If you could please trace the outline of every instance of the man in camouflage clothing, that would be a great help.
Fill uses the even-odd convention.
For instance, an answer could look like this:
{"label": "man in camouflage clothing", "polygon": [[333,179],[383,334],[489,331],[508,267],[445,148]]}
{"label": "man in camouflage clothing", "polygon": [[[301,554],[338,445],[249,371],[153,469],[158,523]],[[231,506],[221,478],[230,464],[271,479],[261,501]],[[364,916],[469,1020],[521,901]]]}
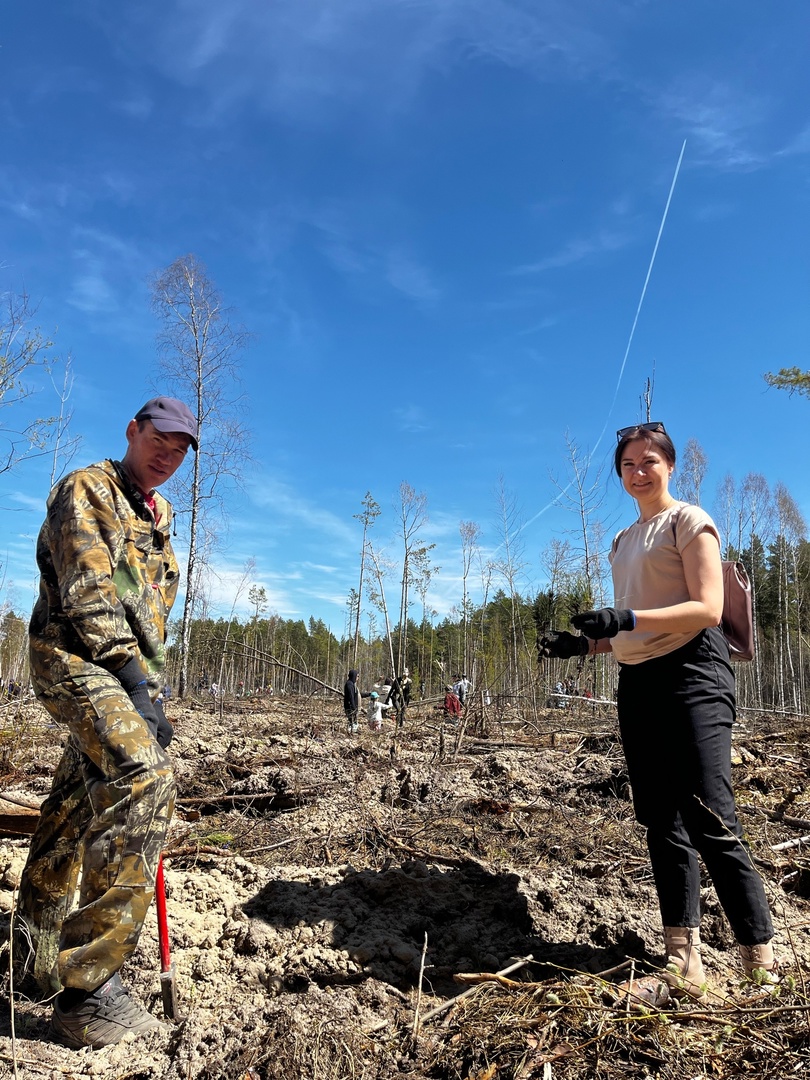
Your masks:
{"label": "man in camouflage clothing", "polygon": [[51,1026],[71,1046],[101,1046],[120,1041],[125,1032],[164,1026],[130,998],[117,972],[135,949],[154,892],[158,862],[174,803],[174,778],[166,748],[173,732],[157,699],[164,680],[166,623],[178,589],[178,567],[170,542],[172,507],[154,488],[171,478],[191,447],[197,451],[197,420],[184,403],[164,396],[150,400],[126,426],[127,450],[122,462],[107,460],[73,472],[53,487],[36,547],[41,586],[29,627],[31,679],[38,699],[69,738],[42,810],[20,884],[14,951],[44,992],[57,995]]}

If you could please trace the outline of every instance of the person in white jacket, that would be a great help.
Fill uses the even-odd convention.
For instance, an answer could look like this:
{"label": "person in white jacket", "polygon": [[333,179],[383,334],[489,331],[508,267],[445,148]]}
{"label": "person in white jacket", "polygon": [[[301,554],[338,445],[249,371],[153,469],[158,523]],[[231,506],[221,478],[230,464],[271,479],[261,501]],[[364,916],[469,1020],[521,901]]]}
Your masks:
{"label": "person in white jacket", "polygon": [[367,707],[368,725],[372,731],[378,732],[382,730],[382,726],[383,716],[391,710],[392,706],[381,701],[377,692],[373,690],[369,696],[369,703]]}

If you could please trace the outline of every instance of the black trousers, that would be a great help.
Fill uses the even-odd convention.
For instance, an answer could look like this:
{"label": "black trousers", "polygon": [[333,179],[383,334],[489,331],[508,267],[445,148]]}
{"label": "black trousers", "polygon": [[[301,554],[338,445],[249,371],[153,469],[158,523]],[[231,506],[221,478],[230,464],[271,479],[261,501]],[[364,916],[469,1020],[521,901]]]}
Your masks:
{"label": "black trousers", "polygon": [[773,937],[773,928],[761,878],[752,863],[737,815],[731,783],[731,730],[735,715],[735,684],[726,642],[719,628],[709,628],[673,653],[635,665],[620,664],[618,715],[637,819],[645,827],[663,925],[677,927],[698,927],[700,920],[700,872],[697,855],[701,855],[738,943],[748,946],[765,943]]}

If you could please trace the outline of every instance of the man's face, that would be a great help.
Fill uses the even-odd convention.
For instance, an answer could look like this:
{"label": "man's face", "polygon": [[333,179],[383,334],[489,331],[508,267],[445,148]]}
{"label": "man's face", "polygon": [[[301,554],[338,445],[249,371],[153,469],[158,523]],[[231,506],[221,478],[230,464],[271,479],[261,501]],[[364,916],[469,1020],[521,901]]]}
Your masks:
{"label": "man's face", "polygon": [[139,488],[146,494],[170,479],[184,460],[191,441],[189,435],[182,433],[166,433],[158,431],[150,420],[141,421],[131,420],[126,429],[128,448],[124,459],[124,463]]}

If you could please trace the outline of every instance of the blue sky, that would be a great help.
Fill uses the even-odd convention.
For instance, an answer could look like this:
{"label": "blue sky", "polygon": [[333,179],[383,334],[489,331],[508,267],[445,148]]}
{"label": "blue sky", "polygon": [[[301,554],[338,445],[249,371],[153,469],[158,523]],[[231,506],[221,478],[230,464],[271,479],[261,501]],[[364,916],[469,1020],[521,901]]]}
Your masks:
{"label": "blue sky", "polygon": [[[97,0],[32,1],[7,7],[0,30],[0,291],[26,289],[39,305],[37,321],[74,360],[73,431],[84,438],[77,463],[122,454],[125,423],[156,385],[156,324],[148,302],[148,277],[190,251],[198,257],[254,338],[242,361],[255,460],[243,493],[233,494],[213,598],[226,613],[246,559],[283,617],[321,617],[340,635],[345,624],[345,599],[358,575],[361,499],[370,490],[383,509],[374,539],[396,557],[394,501],[401,481],[425,493],[438,575],[428,603],[442,615],[461,599],[459,521],[478,522],[485,556],[496,550],[499,477],[519,508],[527,593],[543,584],[542,553],[553,538],[565,539],[578,520],[554,500],[566,475],[568,436],[599,466],[611,453],[615,428],[640,418],[643,383],[654,374],[654,417],[665,420],[678,445],[697,437],[710,459],[704,506],[725,474],[757,473],[786,485],[809,519],[808,402],[765,387],[763,371],[808,363],[810,139],[810,13],[804,0],[786,0],[775,8],[748,0],[655,4],[638,0],[249,0],[165,0],[113,6]],[[33,549],[48,484],[49,464],[34,461],[0,478],[6,589],[19,610],[29,608],[34,577]],[[627,363],[622,362],[683,141],[684,157]],[[611,528],[632,518],[633,506],[604,469],[600,515]],[[53,395],[43,383],[37,411],[52,411]]]}

